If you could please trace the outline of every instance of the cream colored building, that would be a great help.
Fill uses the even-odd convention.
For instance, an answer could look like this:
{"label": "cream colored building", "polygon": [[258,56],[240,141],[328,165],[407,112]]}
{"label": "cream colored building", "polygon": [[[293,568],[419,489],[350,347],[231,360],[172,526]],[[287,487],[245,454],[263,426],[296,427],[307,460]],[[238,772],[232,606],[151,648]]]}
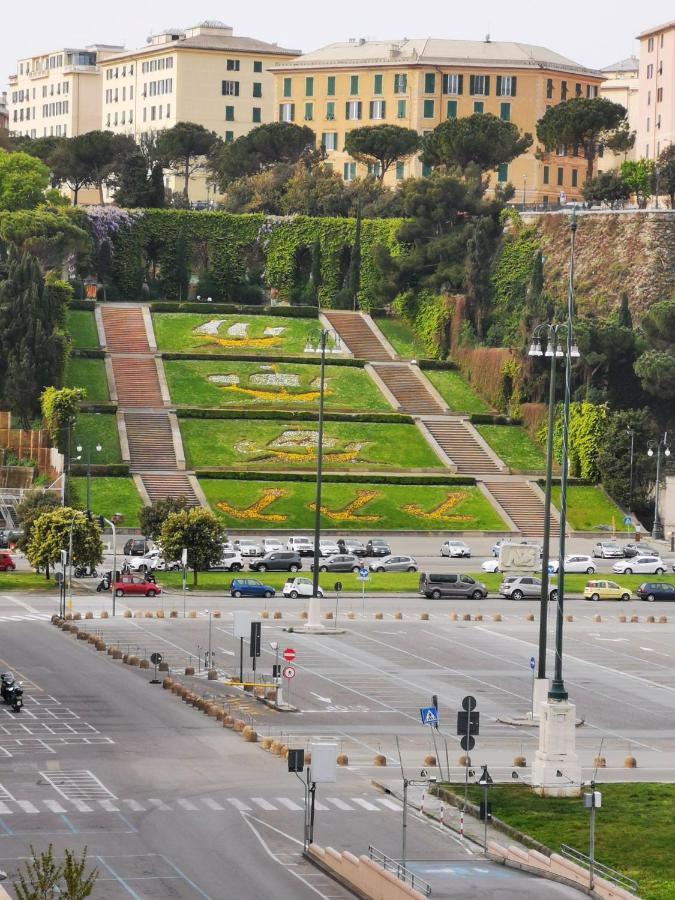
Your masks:
{"label": "cream colored building", "polygon": [[69,137],[101,128],[100,63],[107,57],[124,49],[118,46],[93,45],[83,49],[65,48],[18,60],[17,72],[9,77],[8,105],[9,129],[13,133],[34,138],[57,136]]}
{"label": "cream colored building", "polygon": [[3,91],[0,95],[0,129],[8,129],[9,118],[7,104],[7,93]]}
{"label": "cream colored building", "polygon": [[[600,86],[600,96],[623,106],[627,111],[627,117],[630,130],[636,132],[638,127],[639,105],[639,59],[634,55],[602,69],[605,79]],[[635,144],[632,149],[624,153],[605,152],[603,159],[599,161],[599,169],[604,172],[617,167],[625,160],[634,160],[638,158],[637,148]]]}
{"label": "cream colored building", "polygon": [[[168,30],[152,36],[145,47],[110,56],[101,66],[101,120],[98,127],[136,137],[171,127],[180,121],[195,122],[214,132],[224,141],[232,141],[258,125],[274,120],[274,77],[270,70],[273,65],[298,55],[299,51],[284,48],[252,38],[235,36],[232,28],[218,22],[204,22],[185,30]],[[190,193],[190,200],[204,200],[208,195],[204,174],[195,177]],[[182,191],[182,180],[167,176],[167,187]]]}
{"label": "cream colored building", "polygon": [[640,45],[639,94],[639,106],[637,136],[637,156],[654,160],[669,145],[675,142],[675,20],[643,32],[638,37]]}
{"label": "cream colored building", "polygon": [[[366,168],[352,160],[344,151],[345,132],[353,128],[384,123],[395,124],[426,133],[448,118],[488,112],[516,124],[522,131],[532,133],[534,140],[531,150],[493,175],[493,182],[511,182],[516,188],[516,202],[553,204],[578,197],[585,175],[585,160],[581,157],[553,154],[542,160],[536,159],[536,122],[550,106],[573,96],[595,97],[603,76],[545,48],[510,42],[429,39],[388,41],[357,40],[332,44],[275,67],[277,119],[310,125],[326,149],[329,163],[347,179],[366,174]],[[425,172],[419,160],[415,158],[400,162],[387,173],[387,183]]]}

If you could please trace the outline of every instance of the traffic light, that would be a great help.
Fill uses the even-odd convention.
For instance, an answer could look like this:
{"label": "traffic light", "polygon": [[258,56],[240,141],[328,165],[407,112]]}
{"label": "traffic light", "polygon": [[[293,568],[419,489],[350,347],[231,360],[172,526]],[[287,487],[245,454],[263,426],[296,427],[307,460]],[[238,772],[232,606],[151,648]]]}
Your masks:
{"label": "traffic light", "polygon": [[98,523],[101,530],[104,530],[105,526],[105,520],[103,516],[99,514],[98,519]]}

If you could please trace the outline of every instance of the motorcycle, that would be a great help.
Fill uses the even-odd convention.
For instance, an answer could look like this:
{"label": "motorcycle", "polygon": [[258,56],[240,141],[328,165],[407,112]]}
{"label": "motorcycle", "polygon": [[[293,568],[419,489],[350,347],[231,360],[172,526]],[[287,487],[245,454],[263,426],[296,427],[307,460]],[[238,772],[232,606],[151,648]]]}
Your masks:
{"label": "motorcycle", "polygon": [[6,704],[11,706],[14,712],[19,713],[23,705],[23,690],[19,681],[17,683],[12,673],[7,672],[1,674],[1,682],[0,693]]}
{"label": "motorcycle", "polygon": [[98,593],[105,591],[109,591],[111,586],[110,577],[110,573],[106,573],[101,579],[98,584],[96,589]]}
{"label": "motorcycle", "polygon": [[74,574],[76,578],[95,577],[99,577],[99,573],[97,571],[95,567],[90,567],[79,565],[74,568]]}

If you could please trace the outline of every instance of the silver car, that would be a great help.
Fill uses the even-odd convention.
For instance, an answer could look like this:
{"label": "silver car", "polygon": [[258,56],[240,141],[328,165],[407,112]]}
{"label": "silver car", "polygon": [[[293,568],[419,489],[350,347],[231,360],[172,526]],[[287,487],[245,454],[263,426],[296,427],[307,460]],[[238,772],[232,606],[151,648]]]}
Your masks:
{"label": "silver car", "polygon": [[371,563],[369,567],[370,571],[375,572],[416,572],[418,568],[416,560],[410,556],[389,555]]}
{"label": "silver car", "polygon": [[448,557],[471,558],[471,551],[469,547],[465,542],[457,540],[446,540],[441,546],[441,557]]}
{"label": "silver car", "polygon": [[[500,586],[499,591],[500,595],[513,600],[540,598],[542,584],[540,579],[533,576],[507,576]],[[549,583],[549,600],[556,601],[558,592],[556,585]]]}

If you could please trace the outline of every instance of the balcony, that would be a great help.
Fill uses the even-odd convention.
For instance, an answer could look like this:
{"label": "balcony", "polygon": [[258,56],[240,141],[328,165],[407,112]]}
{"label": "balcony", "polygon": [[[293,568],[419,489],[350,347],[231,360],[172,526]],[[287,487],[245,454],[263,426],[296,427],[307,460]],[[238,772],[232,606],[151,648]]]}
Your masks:
{"label": "balcony", "polygon": [[65,65],[62,70],[64,74],[83,73],[98,74],[100,70],[98,65]]}

